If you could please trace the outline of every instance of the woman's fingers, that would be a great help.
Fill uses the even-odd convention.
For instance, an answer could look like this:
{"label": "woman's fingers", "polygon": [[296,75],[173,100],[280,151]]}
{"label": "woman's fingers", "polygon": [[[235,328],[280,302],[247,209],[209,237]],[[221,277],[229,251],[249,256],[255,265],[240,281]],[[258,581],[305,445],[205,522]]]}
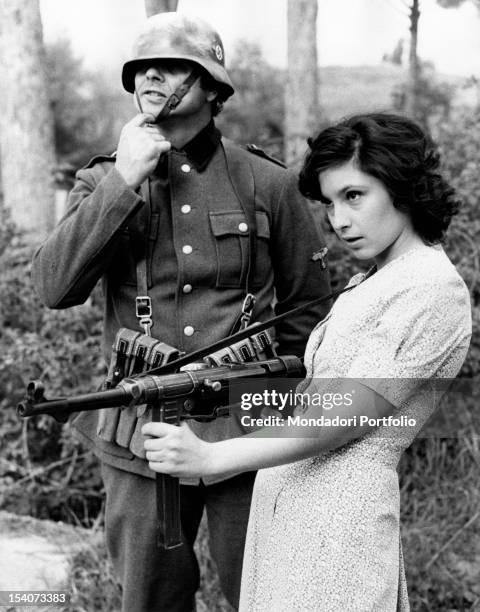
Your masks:
{"label": "woman's fingers", "polygon": [[184,421],[179,427],[164,423],[152,422],[141,427],[143,435],[150,436],[144,442],[146,457],[149,462],[149,467],[156,472],[168,473],[175,476],[200,476],[205,474],[209,449],[209,444],[201,440],[193,433]]}

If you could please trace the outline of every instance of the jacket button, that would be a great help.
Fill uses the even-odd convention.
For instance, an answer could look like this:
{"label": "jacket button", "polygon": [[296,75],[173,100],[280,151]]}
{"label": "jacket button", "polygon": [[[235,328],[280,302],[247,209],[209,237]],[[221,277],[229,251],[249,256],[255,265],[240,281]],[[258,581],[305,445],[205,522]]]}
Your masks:
{"label": "jacket button", "polygon": [[191,292],[192,290],[192,285],[190,284],[185,284],[182,289],[183,293],[187,294]]}
{"label": "jacket button", "polygon": [[189,173],[191,170],[191,168],[189,164],[184,164],[181,166],[181,170],[185,173]]}
{"label": "jacket button", "polygon": [[193,335],[195,330],[194,329],[192,326],[186,326],[183,331],[186,336],[191,336]]}
{"label": "jacket button", "polygon": [[193,250],[192,246],[190,245],[184,245],[182,248],[182,252],[185,254],[191,254]]}
{"label": "jacket button", "polygon": [[191,206],[187,204],[181,207],[181,212],[184,214],[188,214],[191,210]]}
{"label": "jacket button", "polygon": [[242,222],[241,222],[238,227],[238,229],[242,232],[247,232],[248,230],[248,225],[246,223]]}

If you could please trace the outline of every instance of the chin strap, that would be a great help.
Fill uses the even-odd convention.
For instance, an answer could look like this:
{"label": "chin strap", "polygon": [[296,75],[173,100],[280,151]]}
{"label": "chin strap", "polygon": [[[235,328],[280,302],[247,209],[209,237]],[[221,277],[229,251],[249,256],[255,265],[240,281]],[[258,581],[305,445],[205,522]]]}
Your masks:
{"label": "chin strap", "polygon": [[[170,114],[170,112],[178,106],[194,84],[200,77],[200,68],[194,67],[190,74],[186,78],[180,86],[170,95],[153,123],[158,123]],[[135,90],[136,99],[140,112],[143,112],[139,96],[137,90]]]}

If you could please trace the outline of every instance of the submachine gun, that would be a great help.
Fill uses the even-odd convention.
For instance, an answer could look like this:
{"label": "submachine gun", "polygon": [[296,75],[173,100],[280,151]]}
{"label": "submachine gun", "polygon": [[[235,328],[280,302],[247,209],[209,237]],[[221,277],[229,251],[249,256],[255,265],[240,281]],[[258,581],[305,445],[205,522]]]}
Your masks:
{"label": "submachine gun", "polygon": [[[193,419],[207,421],[229,414],[229,405],[233,387],[250,379],[303,376],[303,365],[299,358],[292,356],[276,356],[271,335],[264,325],[254,326],[181,358],[177,350],[153,339],[124,328],[119,331],[113,347],[113,354],[104,390],[68,398],[46,399],[42,382],[33,381],[28,384],[26,398],[17,408],[18,416],[25,417],[46,414],[61,422],[66,422],[71,414],[82,411],[116,408],[146,407],[151,410],[151,420],[178,425],[181,420]],[[181,546],[180,501],[179,478],[156,473],[157,519],[157,545],[166,549]]]}

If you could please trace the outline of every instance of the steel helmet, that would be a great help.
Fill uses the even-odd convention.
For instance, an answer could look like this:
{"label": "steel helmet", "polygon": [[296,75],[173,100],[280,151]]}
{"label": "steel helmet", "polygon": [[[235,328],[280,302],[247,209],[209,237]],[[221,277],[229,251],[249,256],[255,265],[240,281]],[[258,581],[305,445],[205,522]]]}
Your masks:
{"label": "steel helmet", "polygon": [[225,68],[224,51],[221,39],[217,32],[207,23],[200,18],[188,16],[174,12],[158,13],[147,19],[146,23],[134,44],[132,59],[124,64],[122,72],[122,82],[124,87],[128,92],[133,93],[135,89],[135,75],[141,65],[146,61],[160,59],[173,59],[186,60],[196,63],[206,70],[215,81],[220,84],[224,100],[234,93],[234,88]]}

